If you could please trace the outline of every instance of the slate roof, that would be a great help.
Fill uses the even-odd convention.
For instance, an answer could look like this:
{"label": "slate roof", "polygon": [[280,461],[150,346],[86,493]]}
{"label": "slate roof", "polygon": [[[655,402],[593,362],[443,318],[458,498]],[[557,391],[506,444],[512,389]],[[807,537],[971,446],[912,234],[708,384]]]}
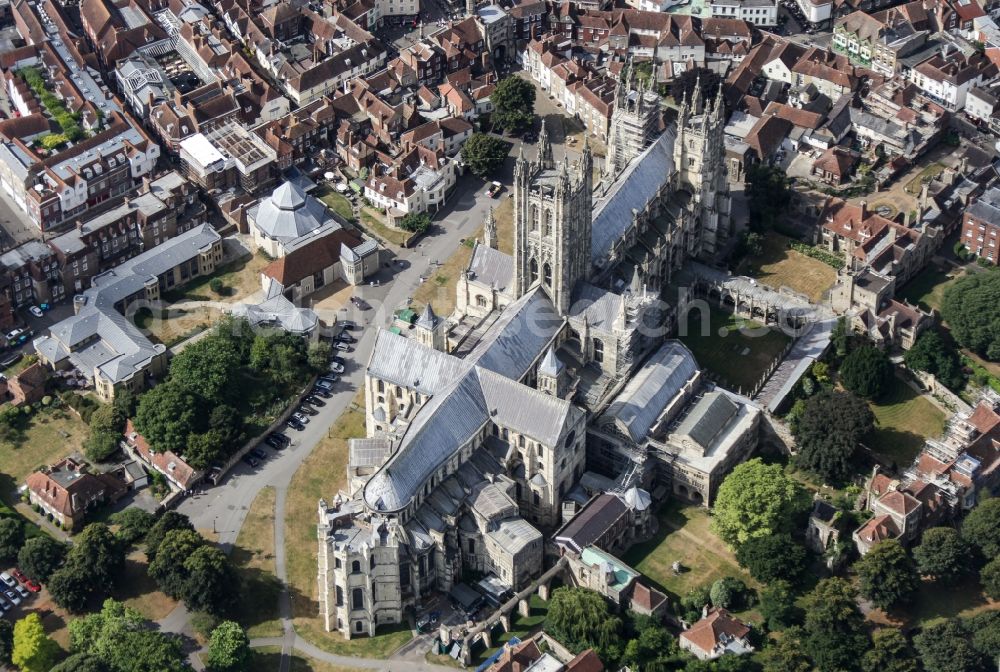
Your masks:
{"label": "slate roof", "polygon": [[580,553],[585,548],[592,545],[597,541],[627,512],[627,508],[620,498],[612,494],[605,493],[597,496],[593,499],[556,534],[556,543],[566,543]]}
{"label": "slate roof", "polygon": [[708,393],[690,410],[675,431],[675,433],[688,436],[704,449],[708,449],[719,434],[739,411],[738,406],[724,393],[717,391]]}
{"label": "slate roof", "polygon": [[393,456],[368,482],[364,489],[365,502],[374,510],[395,511],[406,506],[435,471],[478,432],[489,421],[527,435],[547,446],[557,446],[566,427],[574,424],[581,411],[566,401],[542,393],[518,382],[541,356],[562,324],[545,293],[538,288],[507,307],[486,337],[476,345],[464,360],[425,347],[413,340],[380,330],[368,366],[368,375],[415,389],[431,396],[407,428]]}
{"label": "slate roof", "polygon": [[501,291],[507,290],[513,286],[514,270],[514,261],[512,256],[494,249],[486,245],[477,244],[468,268],[472,275],[472,279]]}
{"label": "slate roof", "polygon": [[673,171],[673,149],[675,138],[673,129],[667,129],[648,148],[626,167],[607,191],[606,195],[594,204],[591,247],[592,261],[598,265],[605,259],[615,243],[620,240],[631,225],[633,208],[641,210],[655,195]]}

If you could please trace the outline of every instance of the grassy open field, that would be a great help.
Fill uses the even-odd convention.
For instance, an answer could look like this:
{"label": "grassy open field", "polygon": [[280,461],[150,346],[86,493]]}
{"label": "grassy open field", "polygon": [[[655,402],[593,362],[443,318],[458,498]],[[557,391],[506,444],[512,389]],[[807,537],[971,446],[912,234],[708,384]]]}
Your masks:
{"label": "grassy open field", "polygon": [[163,618],[171,612],[179,603],[158,590],[154,580],[147,575],[148,563],[144,552],[135,549],[127,556],[125,569],[117,584],[111,596],[138,611],[146,618],[155,621]]}
{"label": "grassy open field", "polygon": [[876,430],[866,440],[866,444],[874,451],[901,468],[911,463],[923,446],[925,439],[939,436],[943,432],[946,415],[934,404],[918,394],[901,380],[895,377],[893,388],[885,398],[870,404],[877,420]]}
{"label": "grassy open field", "polygon": [[[12,432],[0,440],[0,471],[11,478],[14,486],[22,483],[25,477],[39,467],[49,464],[74,451],[80,450],[89,430],[88,426],[68,407],[63,405],[58,408],[42,408],[31,417],[23,430]],[[3,486],[1,496],[6,497],[8,488]]]}
{"label": "grassy open field", "polygon": [[702,316],[699,310],[691,310],[688,314],[687,330],[678,337],[692,352],[700,366],[708,370],[717,377],[723,385],[747,392],[758,382],[773,360],[780,355],[790,340],[788,336],[778,330],[762,328],[759,324],[742,319],[713,306],[709,308],[708,326],[702,324]]}
{"label": "grassy open field", "polygon": [[275,573],[274,541],[275,489],[267,486],[259,492],[253,502],[241,529],[231,555],[244,582],[241,604],[238,611],[239,620],[251,638],[279,636],[283,633],[279,618],[278,603],[281,587]]}
{"label": "grassy open field", "polygon": [[[472,256],[474,242],[482,239],[483,227],[479,227],[477,231],[446,260],[431,270],[427,279],[415,290],[413,298],[416,310],[421,310],[429,301],[436,314],[446,316],[454,312],[457,281],[463,271],[467,268]],[[497,227],[498,249],[511,255],[513,247],[513,199],[503,198],[498,200],[494,209],[494,219]]]}
{"label": "grassy open field", "polygon": [[150,309],[141,309],[135,316],[135,324],[141,329],[148,330],[151,339],[170,347],[194,335],[211,327],[222,315],[222,311],[206,306],[201,306],[183,309],[171,309],[154,314]]}
{"label": "grassy open field", "polygon": [[[669,595],[676,602],[692,589],[710,584],[719,579],[728,576],[739,578],[749,585],[756,585],[749,575],[739,567],[731,550],[711,531],[709,513],[705,508],[692,506],[683,507],[672,502],[668,507],[659,513],[659,530],[652,539],[632,547],[622,558],[625,562],[641,572]],[[675,575],[671,567],[675,561],[680,562],[685,571]]]}
{"label": "grassy open field", "polygon": [[316,197],[320,200],[332,211],[349,222],[355,222],[352,204],[346,197],[329,188],[324,188],[316,193]]}
{"label": "grassy open field", "polygon": [[821,300],[823,295],[836,281],[836,271],[826,263],[808,256],[789,247],[790,238],[772,231],[765,237],[763,253],[758,257],[753,259],[747,271],[749,276],[757,279],[764,284],[777,288],[784,286],[807,296],[814,302]]}
{"label": "grassy open field", "polygon": [[983,593],[977,577],[972,575],[953,585],[943,585],[931,580],[922,580],[918,589],[910,602],[887,613],[881,610],[874,610],[867,615],[868,620],[878,624],[905,628],[926,627],[950,618],[964,618],[972,616],[983,611],[1000,609],[1000,602],[988,599]]}
{"label": "grassy open field", "polygon": [[940,310],[943,298],[944,292],[960,278],[964,275],[964,270],[946,269],[930,263],[926,268],[903,287],[897,294],[901,298],[926,310],[932,309]]}
{"label": "grassy open field", "polygon": [[905,191],[912,195],[919,195],[921,191],[923,182],[925,181],[929,182],[940,174],[945,170],[945,166],[941,163],[935,162],[924,168],[920,173],[910,180],[905,187]]}
{"label": "grassy open field", "polygon": [[[297,654],[291,656],[288,672],[362,672],[355,668],[344,667],[310,659]],[[246,672],[273,672],[279,669],[280,665],[281,653],[279,647],[264,647],[254,650],[254,655]]]}
{"label": "grassy open field", "polygon": [[[287,560],[288,581],[295,627],[298,634],[322,649],[337,654],[383,659],[413,637],[409,628],[392,626],[380,630],[374,638],[357,638],[346,640],[336,633],[325,632],[318,614],[316,575],[316,506],[320,497],[330,499],[346,485],[347,439],[354,437],[363,437],[365,433],[363,410],[348,410],[337,421],[296,472],[289,487],[286,505],[286,531],[285,544]],[[353,404],[363,406],[363,391],[359,391]]]}

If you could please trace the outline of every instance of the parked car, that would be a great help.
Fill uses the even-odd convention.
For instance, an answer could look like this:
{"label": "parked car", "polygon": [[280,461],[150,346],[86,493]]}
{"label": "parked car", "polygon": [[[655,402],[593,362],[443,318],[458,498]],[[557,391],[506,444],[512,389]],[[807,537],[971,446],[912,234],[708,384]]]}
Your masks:
{"label": "parked car", "polygon": [[23,585],[19,585],[15,587],[16,593],[23,599],[27,599],[30,597],[30,593]]}
{"label": "parked car", "polygon": [[299,411],[309,416],[314,416],[318,414],[317,410],[306,404],[302,404],[299,408]]}
{"label": "parked car", "polygon": [[493,181],[490,186],[488,191],[488,195],[492,198],[497,198],[503,189],[503,185],[499,182]]}
{"label": "parked car", "polygon": [[0,611],[5,612],[11,609],[12,605],[1,597],[0,598]]}
{"label": "parked car", "polygon": [[352,336],[346,332],[340,332],[335,338],[336,341],[342,343],[355,343],[358,341]]}
{"label": "parked car", "polygon": [[336,342],[332,345],[334,349],[342,352],[351,352],[351,348],[348,344],[341,342]]}
{"label": "parked car", "polygon": [[330,361],[346,366],[346,360],[344,357],[337,355],[331,355]]}
{"label": "parked car", "polygon": [[304,399],[304,401],[315,407],[321,407],[325,406],[325,402],[318,395],[314,389],[312,394]]}
{"label": "parked car", "polygon": [[266,460],[268,456],[266,452],[260,448],[257,447],[250,450],[250,453],[260,461]]}
{"label": "parked car", "polygon": [[15,579],[11,575],[6,572],[2,572],[0,575],[0,582],[1,582],[8,587],[13,587],[18,584]]}
{"label": "parked car", "polygon": [[329,370],[337,374],[343,374],[345,369],[343,365],[336,362],[331,362],[329,365]]}
{"label": "parked car", "polygon": [[285,444],[269,436],[263,441],[274,450],[282,450],[285,446]]}
{"label": "parked car", "polygon": [[258,459],[251,455],[249,454],[243,456],[242,461],[252,468],[258,467],[260,463],[259,463]]}
{"label": "parked car", "polygon": [[324,398],[330,398],[332,395],[328,388],[324,386],[320,386],[318,385],[313,387],[312,394],[317,395]]}
{"label": "parked car", "polygon": [[40,319],[43,315],[43,311],[37,306],[32,305],[29,309],[29,312],[35,317]]}
{"label": "parked car", "polygon": [[305,429],[305,425],[297,420],[295,417],[290,417],[286,424],[293,429],[298,431],[302,431]]}
{"label": "parked car", "polygon": [[356,323],[352,321],[341,321],[337,323],[345,330],[358,330],[362,328]]}
{"label": "parked car", "polygon": [[328,373],[323,375],[318,379],[317,384],[325,383],[327,388],[332,388],[332,385],[336,384],[340,379],[339,375],[332,373]]}
{"label": "parked car", "polygon": [[4,592],[4,595],[9,602],[15,606],[18,606],[22,601],[20,597],[12,590],[8,590]]}
{"label": "parked car", "polygon": [[18,568],[14,568],[10,573],[13,577],[22,583],[26,581],[28,577]]}
{"label": "parked car", "polygon": [[32,579],[28,578],[24,583],[25,587],[30,591],[34,593],[38,593],[41,589],[41,585],[37,582]]}
{"label": "parked car", "polygon": [[418,632],[426,632],[431,630],[439,621],[441,613],[440,611],[432,611],[422,616],[418,619],[416,624]]}
{"label": "parked car", "polygon": [[309,420],[308,416],[300,412],[295,412],[297,413],[293,413],[291,417],[296,420],[303,424],[308,424]]}

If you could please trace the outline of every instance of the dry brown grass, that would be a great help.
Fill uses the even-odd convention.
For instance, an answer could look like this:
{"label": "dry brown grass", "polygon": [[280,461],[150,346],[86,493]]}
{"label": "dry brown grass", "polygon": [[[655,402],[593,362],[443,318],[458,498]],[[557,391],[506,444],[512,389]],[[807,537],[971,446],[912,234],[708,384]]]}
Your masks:
{"label": "dry brown grass", "polygon": [[12,433],[0,441],[0,470],[12,479],[14,487],[22,483],[27,476],[38,468],[54,462],[71,452],[82,450],[82,444],[89,431],[88,426],[70,409],[64,405],[58,408],[44,408],[38,411],[28,420],[27,427],[20,432]]}
{"label": "dry brown grass", "polygon": [[178,605],[177,601],[169,597],[158,589],[156,584],[148,575],[147,571],[148,565],[144,551],[134,550],[127,556],[125,569],[117,583],[117,587],[111,596],[139,612],[143,617],[154,621],[164,618]]}
{"label": "dry brown grass", "polygon": [[346,640],[338,634],[325,632],[318,614],[316,574],[317,569],[316,506],[320,498],[330,499],[341,489],[346,488],[347,446],[348,439],[365,436],[364,391],[359,390],[348,410],[338,419],[297,470],[289,486],[286,503],[286,522],[285,541],[288,589],[291,595],[294,626],[298,634],[322,649],[336,654],[378,658],[386,657],[411,638],[410,630],[403,628],[382,630],[373,638],[359,638]]}
{"label": "dry brown grass", "polygon": [[[310,659],[294,653],[290,659],[289,672],[362,672],[354,668],[344,667]],[[251,661],[247,672],[272,672],[280,667],[281,652],[278,647],[263,647],[254,650],[255,654]]]}
{"label": "dry brown grass", "polygon": [[765,237],[763,254],[752,261],[748,274],[763,283],[776,288],[784,286],[807,296],[814,302],[821,300],[824,293],[836,282],[836,271],[830,266],[823,262],[805,255],[788,247],[790,239],[783,235],[772,232]]}
{"label": "dry brown grass", "polygon": [[243,523],[231,556],[245,584],[242,591],[244,598],[239,610],[239,621],[245,627],[250,638],[281,636],[283,630],[280,622],[278,604],[281,586],[276,574],[274,550],[275,503],[276,493],[274,487],[266,487],[257,494]]}
{"label": "dry brown grass", "polygon": [[[418,287],[413,296],[414,310],[420,311],[429,301],[436,314],[445,316],[450,315],[455,307],[457,282],[462,272],[467,268],[472,256],[475,241],[482,241],[483,227],[479,227],[471,237],[455,251],[452,256],[443,263],[430,271],[426,280]],[[493,212],[498,238],[498,249],[508,254],[513,254],[514,225],[513,220],[513,198],[504,198],[496,202]]]}

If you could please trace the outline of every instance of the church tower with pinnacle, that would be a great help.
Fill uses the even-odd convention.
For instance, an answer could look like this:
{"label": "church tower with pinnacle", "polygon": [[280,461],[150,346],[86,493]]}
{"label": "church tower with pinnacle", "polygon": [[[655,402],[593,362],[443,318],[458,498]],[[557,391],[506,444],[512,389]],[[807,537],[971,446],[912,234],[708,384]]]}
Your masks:
{"label": "church tower with pinnacle", "polygon": [[633,65],[629,61],[619,75],[615,91],[615,99],[609,136],[607,157],[604,164],[602,182],[608,186],[626,166],[643,152],[654,140],[659,132],[660,108],[660,99],[656,92],[649,90],[641,80],[637,86]]}
{"label": "church tower with pinnacle", "polygon": [[514,257],[515,279],[514,295],[518,298],[539,284],[543,287],[560,315],[568,315],[571,304],[573,291],[578,282],[588,280],[591,273],[591,234],[593,186],[593,159],[589,142],[585,142],[581,159],[571,166],[565,157],[558,164],[554,161],[549,137],[543,121],[538,143],[538,156],[533,162],[524,158],[523,144],[514,168],[514,214],[515,234]]}
{"label": "church tower with pinnacle", "polygon": [[721,85],[713,104],[704,100],[700,77],[689,101],[685,95],[682,101],[677,123],[677,136],[674,146],[674,161],[677,182],[674,189],[689,192],[692,197],[692,206],[699,220],[694,229],[700,232],[700,239],[696,255],[711,258],[722,249],[731,234],[730,202],[725,167],[724,129],[726,121],[725,105]]}

